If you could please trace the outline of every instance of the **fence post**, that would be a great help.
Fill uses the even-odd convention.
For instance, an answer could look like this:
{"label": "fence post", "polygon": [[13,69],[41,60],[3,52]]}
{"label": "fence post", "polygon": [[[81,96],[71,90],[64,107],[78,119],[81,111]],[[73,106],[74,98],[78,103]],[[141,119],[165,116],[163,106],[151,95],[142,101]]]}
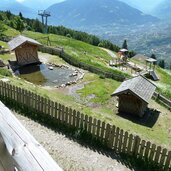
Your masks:
{"label": "fence post", "polygon": [[164,170],[165,169],[166,171],[169,167],[171,170],[171,151],[169,151],[168,154],[165,164]]}
{"label": "fence post", "polygon": [[139,149],[140,141],[141,140],[139,136],[135,136],[133,148],[133,154],[137,157],[139,153]]}

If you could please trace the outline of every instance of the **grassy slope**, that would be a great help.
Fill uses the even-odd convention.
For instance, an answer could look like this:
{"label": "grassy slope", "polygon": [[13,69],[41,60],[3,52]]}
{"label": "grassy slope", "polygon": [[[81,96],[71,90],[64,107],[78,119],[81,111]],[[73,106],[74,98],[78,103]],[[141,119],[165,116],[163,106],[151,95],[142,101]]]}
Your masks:
{"label": "grassy slope", "polygon": [[[47,37],[48,36],[51,42],[51,46],[56,47],[63,47],[66,53],[67,53],[79,61],[91,65],[95,66],[101,69],[101,70],[105,70],[117,73],[118,74],[124,75],[127,77],[129,77],[129,75],[116,69],[112,69],[108,64],[109,60],[113,59],[112,58],[106,51],[101,49],[101,48],[73,39],[62,36],[51,34],[46,35],[29,31],[24,31],[22,34],[29,37],[36,39],[41,43],[47,45]],[[42,39],[44,37],[46,37],[46,38]]]}
{"label": "grassy slope", "polygon": [[[66,95],[62,92],[58,90],[46,90],[39,87],[27,83],[20,79],[14,78],[10,78],[11,82],[12,83],[21,87],[23,87],[38,93],[39,94],[57,101],[67,106],[74,108],[87,114],[98,118],[120,127],[131,132],[131,133],[135,133],[147,139],[163,145],[165,144],[171,146],[170,134],[169,134],[168,130],[171,119],[170,114],[166,117],[159,117],[155,125],[151,128],[144,126],[123,118],[117,115],[116,114],[115,102],[111,102],[112,100],[110,96],[113,91],[118,87],[120,83],[110,79],[99,79],[99,76],[92,74],[87,74],[82,82],[90,82],[89,84],[85,85],[85,87],[78,92],[81,96],[81,101],[78,103],[73,97]],[[91,54],[89,58],[93,60],[95,55],[105,54],[105,60],[111,59],[106,52],[101,51],[98,47],[94,47],[78,41],[73,40],[69,41],[69,39],[59,36],[54,37],[52,34],[53,40],[58,39],[59,43],[55,45],[61,46],[65,46],[65,49],[69,54],[72,50],[72,54],[81,58],[81,60],[87,60],[83,58],[86,58],[91,51]],[[95,103],[101,107],[95,107],[97,108],[88,107],[86,101],[87,96],[92,94],[96,97],[88,101],[94,103]],[[27,34],[37,38],[42,36],[42,34],[30,32],[24,32],[25,36]],[[153,106],[157,107],[158,106],[159,110],[165,110],[164,108],[155,103]],[[86,55],[82,54],[85,49],[89,53]],[[11,57],[7,55],[2,57],[5,59]],[[105,64],[100,60],[101,65]],[[70,48],[71,41],[73,41],[72,45]],[[62,62],[64,62],[59,59],[61,58],[57,58]],[[167,109],[165,113],[168,113]],[[57,62],[56,58],[54,61]]]}

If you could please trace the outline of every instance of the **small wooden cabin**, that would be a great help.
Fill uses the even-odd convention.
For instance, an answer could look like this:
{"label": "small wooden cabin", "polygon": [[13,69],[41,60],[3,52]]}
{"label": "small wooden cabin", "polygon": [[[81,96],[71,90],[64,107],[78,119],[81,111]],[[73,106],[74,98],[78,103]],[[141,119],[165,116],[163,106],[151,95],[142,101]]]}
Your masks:
{"label": "small wooden cabin", "polygon": [[150,99],[151,99],[156,88],[156,86],[144,77],[140,75],[131,79],[124,81],[120,86],[112,95],[113,96],[118,96],[119,98],[119,103],[118,109],[119,113],[126,113],[140,116],[141,117],[143,116],[146,110]]}
{"label": "small wooden cabin", "polygon": [[20,35],[16,37],[9,42],[8,43],[9,46],[11,51],[15,51],[16,58],[17,62],[18,65],[22,66],[35,63],[40,63],[38,56],[38,46],[41,45],[41,44],[33,39],[25,37],[25,36]]}

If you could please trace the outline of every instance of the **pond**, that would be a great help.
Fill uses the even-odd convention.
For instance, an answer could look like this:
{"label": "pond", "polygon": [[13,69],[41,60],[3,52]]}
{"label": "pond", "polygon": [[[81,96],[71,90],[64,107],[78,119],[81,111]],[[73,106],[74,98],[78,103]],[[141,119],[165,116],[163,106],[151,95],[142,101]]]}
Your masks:
{"label": "pond", "polygon": [[64,67],[54,67],[50,69],[49,65],[43,64],[38,64],[36,65],[30,65],[22,67],[15,71],[15,74],[19,76],[19,77],[28,81],[35,84],[45,86],[59,86],[68,82],[72,82],[76,80],[77,76],[71,76],[75,71],[70,68]]}

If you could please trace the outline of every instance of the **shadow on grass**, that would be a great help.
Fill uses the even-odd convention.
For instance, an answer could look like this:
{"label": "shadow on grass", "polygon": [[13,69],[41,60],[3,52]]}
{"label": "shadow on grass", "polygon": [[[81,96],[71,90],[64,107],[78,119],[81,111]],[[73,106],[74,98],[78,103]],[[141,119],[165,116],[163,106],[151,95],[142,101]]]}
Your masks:
{"label": "shadow on grass", "polygon": [[152,128],[155,124],[157,121],[160,115],[160,111],[159,111],[155,109],[149,109],[149,107],[142,118],[137,116],[125,113],[119,113],[116,115],[123,117],[123,118],[131,121],[137,124],[138,124],[148,127]]}

